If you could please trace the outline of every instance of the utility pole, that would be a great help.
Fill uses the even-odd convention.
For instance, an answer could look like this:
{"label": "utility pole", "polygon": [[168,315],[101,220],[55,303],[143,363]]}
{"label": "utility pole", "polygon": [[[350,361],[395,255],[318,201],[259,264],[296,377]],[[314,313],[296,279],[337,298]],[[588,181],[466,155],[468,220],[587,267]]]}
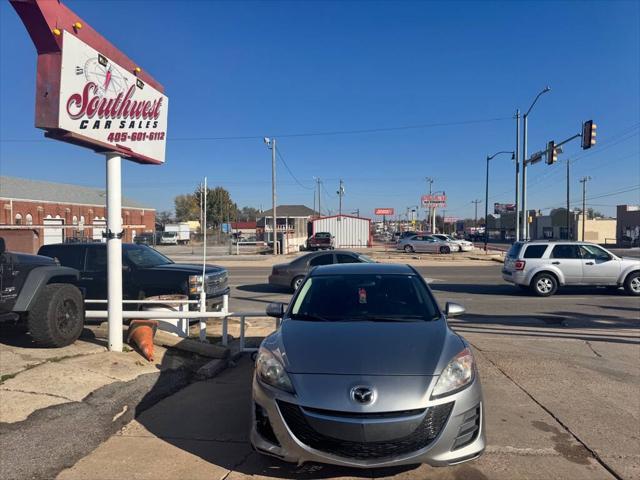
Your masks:
{"label": "utility pole", "polygon": [[[429,233],[435,233],[435,210],[432,211],[431,204],[432,203],[428,203],[429,206],[428,209],[427,223],[431,225],[431,232]],[[426,181],[429,185],[429,198],[431,198],[432,194],[432,185],[434,181],[433,177],[426,177]]]}
{"label": "utility pole", "polygon": [[587,176],[580,179],[580,183],[582,183],[582,241],[585,241],[585,236],[586,214],[586,183],[591,180],[591,176]]}
{"label": "utility pole", "polygon": [[515,241],[520,241],[520,223],[519,200],[519,187],[520,165],[520,157],[519,159],[520,151],[520,111],[521,110],[517,109],[516,114],[516,137],[515,160]]}
{"label": "utility pole", "polygon": [[[271,149],[272,155],[272,202],[273,224],[273,254],[278,256],[277,237],[277,222],[276,199],[276,139],[272,138],[264,137],[264,143]],[[265,231],[266,229],[266,219],[265,221]]]}
{"label": "utility pole", "polygon": [[566,161],[566,223],[567,239],[572,241],[572,236],[570,232],[570,161],[568,158]]}
{"label": "utility pole", "polygon": [[344,188],[343,181],[344,180],[340,179],[339,188],[337,192],[337,193],[339,197],[339,216],[338,218],[339,220],[342,214],[342,198],[344,194]]}
{"label": "utility pole", "polygon": [[473,227],[477,229],[477,216],[478,204],[483,202],[482,201],[482,200],[477,199],[471,202],[472,203],[473,203],[475,207],[474,225],[475,226]]}
{"label": "utility pole", "polygon": [[318,210],[319,216],[322,216],[321,205],[321,182],[320,178],[317,178],[318,200]]}

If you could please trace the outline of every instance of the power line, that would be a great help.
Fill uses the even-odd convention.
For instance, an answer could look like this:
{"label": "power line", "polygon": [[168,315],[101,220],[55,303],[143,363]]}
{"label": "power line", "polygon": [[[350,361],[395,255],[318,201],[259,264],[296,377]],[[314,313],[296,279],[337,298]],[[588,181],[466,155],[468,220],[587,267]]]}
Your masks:
{"label": "power line", "polygon": [[[363,134],[370,133],[378,133],[407,130],[416,129],[424,129],[442,127],[468,125],[495,122],[512,119],[512,117],[501,117],[481,119],[432,123],[389,127],[347,130],[325,131],[294,133],[271,134],[268,136],[278,138],[330,136]],[[208,141],[231,140],[251,140],[264,138],[264,135],[240,135],[236,136],[211,136],[189,137],[168,137],[166,141]],[[42,142],[48,140],[43,138],[38,139],[0,139],[0,142],[8,143],[31,142]]]}
{"label": "power line", "polygon": [[276,152],[278,157],[296,183],[301,187],[308,190],[312,190],[315,188],[306,186],[300,182],[298,178],[294,175],[292,171],[286,162],[281,152],[281,147],[279,147]]}

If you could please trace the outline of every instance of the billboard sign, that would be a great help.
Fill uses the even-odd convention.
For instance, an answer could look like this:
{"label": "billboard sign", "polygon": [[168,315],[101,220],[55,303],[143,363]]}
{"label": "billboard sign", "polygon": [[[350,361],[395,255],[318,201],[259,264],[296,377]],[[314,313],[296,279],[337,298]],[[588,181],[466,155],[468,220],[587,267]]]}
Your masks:
{"label": "billboard sign", "polygon": [[377,208],[373,211],[375,215],[384,216],[393,216],[394,214],[394,209],[392,208]]}
{"label": "billboard sign", "polygon": [[445,194],[433,194],[431,195],[423,195],[421,198],[421,203],[424,208],[446,208],[446,202],[447,198]]}
{"label": "billboard sign", "polygon": [[445,224],[446,223],[455,223],[459,221],[459,218],[457,217],[449,216],[445,216],[443,220]]}
{"label": "billboard sign", "polygon": [[515,212],[515,204],[498,203],[494,203],[494,214],[499,214],[510,213]]}
{"label": "billboard sign", "polygon": [[167,123],[168,97],[67,31],[63,31],[63,40],[58,119],[57,127],[103,149],[124,150],[123,156],[149,163],[164,163]]}

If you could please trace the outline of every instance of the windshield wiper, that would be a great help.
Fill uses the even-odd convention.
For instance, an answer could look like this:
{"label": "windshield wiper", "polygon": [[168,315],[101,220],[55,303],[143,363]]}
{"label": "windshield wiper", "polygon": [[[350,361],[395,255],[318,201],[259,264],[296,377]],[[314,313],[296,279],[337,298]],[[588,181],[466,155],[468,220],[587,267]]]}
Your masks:
{"label": "windshield wiper", "polygon": [[361,321],[382,322],[409,322],[417,320],[425,321],[426,319],[421,316],[413,316],[409,315],[407,316],[387,316],[365,317],[354,318]]}
{"label": "windshield wiper", "polygon": [[304,320],[319,321],[328,322],[332,320],[330,320],[325,318],[310,314],[306,313],[300,313],[293,315],[289,318],[296,320]]}

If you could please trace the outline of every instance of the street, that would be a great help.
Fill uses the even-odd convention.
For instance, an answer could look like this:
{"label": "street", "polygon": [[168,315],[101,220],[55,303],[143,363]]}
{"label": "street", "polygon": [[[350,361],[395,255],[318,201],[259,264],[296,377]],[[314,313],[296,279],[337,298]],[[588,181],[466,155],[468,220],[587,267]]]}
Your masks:
{"label": "street", "polygon": [[[640,478],[640,386],[638,326],[639,299],[598,289],[561,290],[556,296],[542,299],[525,294],[500,280],[500,265],[488,262],[482,265],[418,267],[421,273],[427,278],[441,306],[448,300],[464,304],[468,313],[449,323],[473,344],[485,393],[488,446],[484,456],[475,462],[437,469],[425,465],[393,470],[352,470],[319,465],[292,466],[254,453],[249,447],[251,359],[246,355],[215,379],[193,384],[155,405],[77,464],[59,475],[59,479],[108,478],[301,478],[402,478],[410,479],[581,478]],[[266,286],[267,267],[229,267],[232,286],[231,310],[261,310],[269,301],[286,301],[291,295]],[[268,324],[256,322],[261,333]]]}

